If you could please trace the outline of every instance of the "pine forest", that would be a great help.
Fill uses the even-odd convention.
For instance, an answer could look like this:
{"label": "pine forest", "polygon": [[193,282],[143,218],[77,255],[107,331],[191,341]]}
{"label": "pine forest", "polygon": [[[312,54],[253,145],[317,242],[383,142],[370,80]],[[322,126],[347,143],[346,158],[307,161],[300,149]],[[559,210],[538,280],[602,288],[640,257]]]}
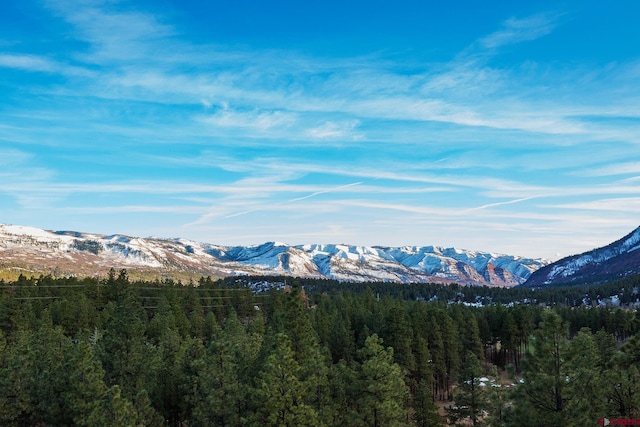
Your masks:
{"label": "pine forest", "polygon": [[[435,285],[345,284],[323,281],[267,278],[205,279],[193,282],[131,280],[125,271],[111,271],[107,277],[77,278],[42,276],[0,282],[0,425],[7,426],[380,426],[595,426],[604,419],[640,419],[640,313],[633,303],[640,281],[637,276],[597,288],[504,289]],[[593,303],[607,286],[617,290],[623,300],[617,307]]]}

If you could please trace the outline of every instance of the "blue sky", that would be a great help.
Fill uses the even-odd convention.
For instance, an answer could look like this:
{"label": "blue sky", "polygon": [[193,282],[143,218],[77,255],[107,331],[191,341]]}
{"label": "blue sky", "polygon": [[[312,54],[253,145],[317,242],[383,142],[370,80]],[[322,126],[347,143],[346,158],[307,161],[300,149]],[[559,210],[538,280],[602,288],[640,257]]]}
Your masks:
{"label": "blue sky", "polygon": [[435,245],[555,259],[609,243],[639,226],[640,203],[640,3],[636,1],[448,1],[296,1],[58,0],[42,1],[22,0],[2,2],[0,21],[0,222],[40,227],[141,236],[184,237],[215,244],[255,244],[267,241],[397,246]]}

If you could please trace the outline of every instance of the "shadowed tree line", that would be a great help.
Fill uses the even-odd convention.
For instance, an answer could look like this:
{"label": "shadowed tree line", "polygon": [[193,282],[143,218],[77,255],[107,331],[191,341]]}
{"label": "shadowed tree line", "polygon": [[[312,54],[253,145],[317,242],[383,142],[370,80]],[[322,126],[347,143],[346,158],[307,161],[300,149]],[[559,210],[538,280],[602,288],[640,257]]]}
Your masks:
{"label": "shadowed tree line", "polygon": [[[285,289],[256,293],[237,280],[213,281],[206,277],[195,283],[130,281],[125,271],[113,272],[106,278],[20,278],[14,282],[0,282],[0,424],[11,426],[57,425],[152,426],[368,426],[507,425],[587,425],[602,417],[640,417],[640,396],[635,386],[640,380],[638,368],[640,317],[636,311],[611,308],[559,307],[552,310],[535,305],[473,307],[381,294],[376,286],[335,293],[300,281]],[[438,405],[448,407],[446,414],[438,411]],[[456,286],[447,292],[461,292]]]}

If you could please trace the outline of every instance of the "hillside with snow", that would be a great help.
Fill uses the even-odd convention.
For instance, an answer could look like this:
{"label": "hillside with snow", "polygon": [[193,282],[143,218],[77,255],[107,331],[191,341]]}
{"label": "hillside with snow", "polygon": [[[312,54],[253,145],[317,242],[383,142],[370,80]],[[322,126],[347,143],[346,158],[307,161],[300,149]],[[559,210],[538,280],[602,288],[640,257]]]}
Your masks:
{"label": "hillside with snow", "polygon": [[618,279],[633,274],[640,274],[640,227],[624,237],[606,246],[589,251],[582,254],[567,257],[541,268],[529,277],[524,286],[533,287],[567,284],[583,284],[604,282]]}
{"label": "hillside with snow", "polygon": [[89,275],[102,274],[111,268],[150,272],[169,278],[175,273],[185,273],[218,277],[238,275],[277,275],[331,279],[348,282],[383,281],[402,283],[441,283],[454,282],[467,285],[512,286],[523,284],[533,272],[550,263],[546,260],[431,246],[375,247],[312,244],[294,246],[271,242],[253,246],[222,246],[182,239],[141,238],[118,235],[106,235],[66,231],[48,231],[30,227],[0,224],[0,267],[30,273],[70,275]]}

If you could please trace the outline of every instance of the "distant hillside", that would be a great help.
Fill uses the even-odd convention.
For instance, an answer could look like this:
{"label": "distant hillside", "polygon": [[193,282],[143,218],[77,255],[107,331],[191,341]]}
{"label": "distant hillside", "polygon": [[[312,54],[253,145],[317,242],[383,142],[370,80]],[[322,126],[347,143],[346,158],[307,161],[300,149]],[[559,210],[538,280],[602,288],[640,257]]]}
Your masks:
{"label": "distant hillside", "polygon": [[67,231],[52,232],[30,227],[0,224],[0,267],[18,272],[70,275],[88,275],[103,274],[110,268],[127,268],[134,276],[187,277],[194,274],[217,277],[244,275],[278,275],[330,279],[353,282],[382,281],[402,283],[446,283],[453,282],[468,285],[482,285],[507,287],[523,284],[532,272],[548,264],[546,260],[430,246],[397,248],[315,244],[294,246],[271,242],[249,247],[237,246],[229,247],[197,242],[185,239],[138,238],[119,235],[105,235]]}
{"label": "distant hillside", "polygon": [[567,257],[541,268],[532,274],[523,286],[536,287],[563,284],[582,284],[597,283],[615,280],[633,274],[640,274],[640,227],[624,237],[604,247],[599,248],[577,255]]}

